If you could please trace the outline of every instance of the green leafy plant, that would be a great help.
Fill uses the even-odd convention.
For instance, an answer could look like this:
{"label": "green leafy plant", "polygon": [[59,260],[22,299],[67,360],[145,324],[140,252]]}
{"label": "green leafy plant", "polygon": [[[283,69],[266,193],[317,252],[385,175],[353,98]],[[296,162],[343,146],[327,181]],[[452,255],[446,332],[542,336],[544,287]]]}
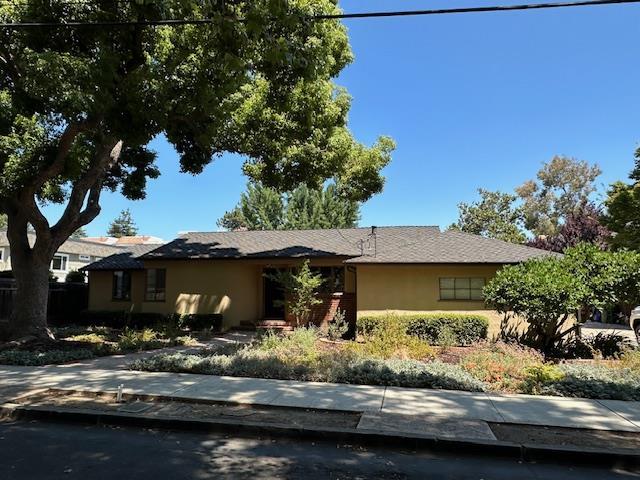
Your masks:
{"label": "green leafy plant", "polygon": [[544,386],[552,383],[561,381],[565,376],[564,372],[554,365],[547,364],[543,365],[533,365],[525,368],[524,371],[525,376],[522,386],[522,390],[527,393],[535,394],[539,394]]}
{"label": "green leafy plant", "polygon": [[158,341],[158,333],[150,329],[146,329],[139,331],[134,330],[127,327],[121,333],[118,340],[118,346],[122,351],[139,350],[156,346],[159,347],[164,345],[162,342]]}
{"label": "green leafy plant", "polygon": [[565,251],[564,257],[553,256],[530,260],[521,264],[503,267],[484,289],[485,302],[505,315],[505,322],[514,315],[523,317],[528,322],[528,328],[520,337],[521,342],[550,354],[570,335],[578,329],[571,324],[578,311],[587,311],[618,303],[637,303],[640,290],[640,253],[627,251],[613,252],[602,251],[595,245],[581,244]]}
{"label": "green leafy plant", "polygon": [[347,333],[349,329],[349,324],[346,320],[346,315],[344,310],[338,309],[335,314],[331,322],[327,325],[326,334],[327,338],[333,341],[342,340]]}
{"label": "green leafy plant", "polygon": [[309,266],[309,261],[307,258],[302,264],[300,268],[296,270],[282,270],[272,275],[272,278],[282,286],[285,292],[285,299],[284,303],[288,312],[295,318],[296,326],[307,325],[310,321],[313,306],[322,303],[318,296],[318,292],[323,282],[322,276],[318,273],[314,273]]}
{"label": "green leafy plant", "polygon": [[348,349],[355,354],[364,358],[371,358],[388,359],[392,358],[424,360],[433,358],[436,355],[434,349],[425,341],[415,336],[408,335],[406,331],[406,326],[403,322],[393,321],[388,321],[383,328],[374,329],[371,333],[364,336],[364,341],[359,343],[352,342],[348,345]]}

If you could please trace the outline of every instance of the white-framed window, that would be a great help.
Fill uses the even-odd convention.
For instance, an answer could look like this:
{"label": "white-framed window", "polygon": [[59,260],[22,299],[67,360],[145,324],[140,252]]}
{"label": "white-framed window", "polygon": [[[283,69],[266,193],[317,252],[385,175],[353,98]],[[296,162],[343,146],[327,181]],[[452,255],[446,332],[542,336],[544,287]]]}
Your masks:
{"label": "white-framed window", "polygon": [[91,260],[91,256],[90,255],[80,254],[78,258],[82,261],[89,261]]}
{"label": "white-framed window", "polygon": [[483,300],[482,292],[485,285],[485,279],[478,277],[457,277],[453,278],[439,278],[440,300],[474,300],[479,301]]}
{"label": "white-framed window", "polygon": [[51,265],[51,270],[55,271],[66,272],[68,269],[68,262],[69,256],[65,254],[55,254],[52,260]]}

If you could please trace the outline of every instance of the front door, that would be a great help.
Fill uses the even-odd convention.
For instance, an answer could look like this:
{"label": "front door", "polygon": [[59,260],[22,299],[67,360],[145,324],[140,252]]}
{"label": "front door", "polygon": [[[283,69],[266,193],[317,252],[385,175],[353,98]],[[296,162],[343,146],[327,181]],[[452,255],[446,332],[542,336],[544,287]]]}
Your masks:
{"label": "front door", "polygon": [[278,319],[285,319],[284,298],[284,290],[281,284],[272,277],[279,270],[272,268],[268,268],[263,271],[264,297],[264,314],[265,318]]}

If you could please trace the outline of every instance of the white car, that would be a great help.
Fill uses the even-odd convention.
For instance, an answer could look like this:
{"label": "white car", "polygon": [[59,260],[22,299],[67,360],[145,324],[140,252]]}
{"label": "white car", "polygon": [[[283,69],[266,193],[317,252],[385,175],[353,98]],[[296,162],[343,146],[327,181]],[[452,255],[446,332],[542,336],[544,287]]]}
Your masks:
{"label": "white car", "polygon": [[640,344],[640,306],[639,306],[632,310],[629,319],[629,325],[634,331]]}

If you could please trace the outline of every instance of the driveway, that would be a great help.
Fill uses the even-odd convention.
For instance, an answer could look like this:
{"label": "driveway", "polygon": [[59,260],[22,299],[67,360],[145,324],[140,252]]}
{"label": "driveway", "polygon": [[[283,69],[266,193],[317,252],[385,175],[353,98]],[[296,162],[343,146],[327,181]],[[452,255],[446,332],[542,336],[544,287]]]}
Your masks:
{"label": "driveway", "polygon": [[581,333],[583,337],[595,336],[600,333],[607,334],[615,334],[620,335],[627,339],[636,347],[638,344],[634,331],[627,325],[602,323],[598,322],[586,322],[581,327]]}

